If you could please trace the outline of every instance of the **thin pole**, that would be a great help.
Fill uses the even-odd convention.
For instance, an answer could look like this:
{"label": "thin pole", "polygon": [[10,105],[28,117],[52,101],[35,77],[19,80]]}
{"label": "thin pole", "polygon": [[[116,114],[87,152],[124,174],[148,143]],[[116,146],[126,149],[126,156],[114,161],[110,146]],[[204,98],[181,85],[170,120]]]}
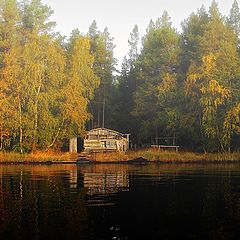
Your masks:
{"label": "thin pole", "polygon": [[98,99],[97,107],[98,105],[97,109],[98,113],[97,123],[97,127],[101,126],[100,125],[100,90],[98,96],[99,94]]}
{"label": "thin pole", "polygon": [[105,122],[105,84],[104,86],[103,99],[103,103],[102,116],[102,128],[104,128]]}

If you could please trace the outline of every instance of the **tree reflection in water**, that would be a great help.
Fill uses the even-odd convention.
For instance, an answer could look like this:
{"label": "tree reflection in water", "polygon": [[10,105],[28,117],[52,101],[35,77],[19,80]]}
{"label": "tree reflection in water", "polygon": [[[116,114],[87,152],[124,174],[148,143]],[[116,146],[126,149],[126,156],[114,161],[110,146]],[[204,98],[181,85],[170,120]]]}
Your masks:
{"label": "tree reflection in water", "polygon": [[240,225],[240,167],[236,165],[154,165],[141,166],[127,165],[111,165],[77,165],[26,166],[0,165],[0,239],[114,239],[177,239],[181,238],[188,239],[236,239],[238,235],[238,229]]}

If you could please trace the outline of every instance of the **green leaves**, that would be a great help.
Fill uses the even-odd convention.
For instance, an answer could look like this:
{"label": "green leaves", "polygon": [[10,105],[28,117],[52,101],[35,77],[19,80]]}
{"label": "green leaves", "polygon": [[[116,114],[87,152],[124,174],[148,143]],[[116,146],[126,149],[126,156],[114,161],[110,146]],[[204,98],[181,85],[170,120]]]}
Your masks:
{"label": "green leaves", "polygon": [[[148,120],[155,127],[160,128],[164,126],[168,129],[169,134],[172,134],[176,129],[172,119],[175,112],[176,103],[173,101],[176,101],[177,76],[175,73],[177,66],[177,60],[179,52],[179,36],[171,26],[168,15],[165,11],[163,16],[155,22],[144,37],[142,50],[136,63],[137,79],[137,88],[135,94],[135,102],[134,111],[135,115],[145,121],[144,126]],[[166,121],[161,117],[165,115],[168,119]],[[151,132],[149,132],[149,137],[151,136]]]}
{"label": "green leaves", "polygon": [[[230,30],[218,10],[216,2],[213,2],[210,8],[208,20],[205,25],[201,34],[198,38],[199,42],[198,48],[195,57],[193,58],[189,67],[185,84],[186,95],[190,97],[192,104],[194,104],[198,110],[196,113],[196,119],[199,115],[201,119],[199,127],[203,133],[203,142],[210,142],[209,150],[217,149],[220,150],[224,150],[226,146],[226,133],[228,124],[224,123],[226,117],[225,115],[233,105],[239,101],[236,97],[237,82],[234,80],[238,78],[239,64],[236,36],[233,31]],[[229,137],[227,145],[231,144]],[[214,148],[211,147],[214,140]],[[208,140],[204,140],[205,136]]]}
{"label": "green leaves", "polygon": [[[131,95],[134,100],[134,104],[128,112],[127,119],[131,119],[131,114],[135,116],[135,121],[143,132],[136,134],[139,142],[148,141],[155,136],[178,136],[181,143],[188,146],[192,144],[205,151],[218,151],[229,150],[233,138],[240,140],[238,129],[239,120],[237,107],[240,101],[240,90],[239,79],[240,67],[237,34],[238,36],[239,14],[238,3],[234,1],[229,18],[225,18],[219,11],[217,2],[213,1],[208,11],[202,6],[196,13],[192,13],[182,24],[183,31],[180,36],[172,26],[167,11],[155,22],[151,20],[145,35],[142,40],[142,46],[141,50],[131,65],[126,57],[123,66],[123,70],[119,82],[120,90],[129,92],[129,81],[134,75],[134,87]],[[134,48],[130,48],[130,60],[135,47],[134,42],[137,38],[132,32],[130,43]],[[123,104],[128,101],[122,100],[122,106],[128,106]]]}

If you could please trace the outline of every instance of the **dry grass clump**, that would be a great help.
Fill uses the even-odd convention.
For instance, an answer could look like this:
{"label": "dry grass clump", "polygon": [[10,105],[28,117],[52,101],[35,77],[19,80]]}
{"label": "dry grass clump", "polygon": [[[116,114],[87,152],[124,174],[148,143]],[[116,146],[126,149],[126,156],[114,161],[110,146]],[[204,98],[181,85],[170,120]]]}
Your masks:
{"label": "dry grass clump", "polygon": [[140,156],[149,160],[150,161],[170,162],[190,162],[202,161],[205,159],[203,155],[204,154],[199,154],[191,152],[181,152],[169,151],[161,150],[161,151],[154,149],[147,149],[145,150],[134,152],[130,154],[131,158],[135,158],[140,157]]}
{"label": "dry grass clump", "polygon": [[213,161],[220,162],[226,162],[230,161],[228,162],[240,161],[240,152],[226,152],[224,153],[208,153],[207,156],[207,160],[211,161],[215,162]]}
{"label": "dry grass clump", "polygon": [[27,158],[27,154],[22,154],[14,152],[0,152],[0,162],[8,162],[23,161]]}
{"label": "dry grass clump", "polygon": [[78,154],[71,153],[65,152],[47,151],[36,151],[38,152],[31,153],[29,154],[29,158],[34,160],[41,161],[68,161],[75,160],[77,158]]}
{"label": "dry grass clump", "polygon": [[152,162],[167,162],[165,163],[174,162],[180,162],[184,163],[189,162],[195,162],[204,161],[205,159],[205,155],[191,152],[183,152],[165,151],[161,151],[154,149],[143,149],[145,150],[132,151],[130,150],[125,153],[123,152],[112,152],[98,153],[94,153],[90,155],[90,159],[93,161],[104,163],[109,162],[113,163],[116,162],[124,162],[130,160],[136,159],[141,157],[146,159]]}
{"label": "dry grass clump", "polygon": [[142,157],[154,162],[155,161],[166,163],[187,163],[202,162],[200,163],[209,162],[217,162],[221,163],[226,162],[239,162],[240,160],[240,152],[227,153],[209,153],[203,154],[205,153],[186,152],[180,151],[180,152],[160,150],[162,151],[160,151],[156,149],[150,149],[143,150],[130,153],[129,152],[129,156],[132,158]]}
{"label": "dry grass clump", "polygon": [[0,162],[37,162],[56,161],[67,161],[76,160],[78,154],[73,154],[61,152],[49,151],[35,151],[37,152],[26,154],[22,154],[14,152],[0,152]]}

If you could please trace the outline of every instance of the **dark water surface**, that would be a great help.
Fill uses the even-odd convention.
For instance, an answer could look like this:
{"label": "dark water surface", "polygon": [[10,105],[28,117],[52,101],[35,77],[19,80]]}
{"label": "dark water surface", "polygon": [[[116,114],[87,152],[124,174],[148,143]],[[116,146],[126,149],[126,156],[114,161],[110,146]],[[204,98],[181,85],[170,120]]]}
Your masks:
{"label": "dark water surface", "polygon": [[88,165],[84,166],[68,165],[36,166],[6,166],[0,165],[0,239],[83,239],[164,239],[240,239],[240,165],[155,165],[143,166],[123,165]]}

